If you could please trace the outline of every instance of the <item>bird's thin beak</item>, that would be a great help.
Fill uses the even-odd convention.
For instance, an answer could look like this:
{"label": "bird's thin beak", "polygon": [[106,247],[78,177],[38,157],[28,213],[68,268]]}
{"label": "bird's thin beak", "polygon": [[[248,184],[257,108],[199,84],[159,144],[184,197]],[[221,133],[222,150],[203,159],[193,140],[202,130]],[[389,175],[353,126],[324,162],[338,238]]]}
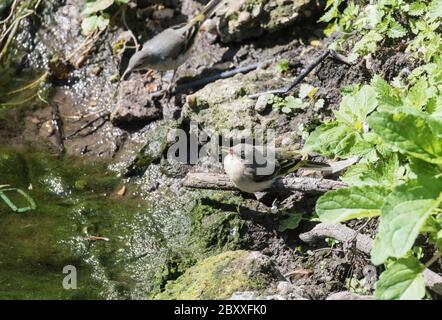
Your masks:
{"label": "bird's thin beak", "polygon": [[233,153],[233,148],[229,148],[227,147],[221,146],[221,150],[222,154],[228,154],[232,155]]}

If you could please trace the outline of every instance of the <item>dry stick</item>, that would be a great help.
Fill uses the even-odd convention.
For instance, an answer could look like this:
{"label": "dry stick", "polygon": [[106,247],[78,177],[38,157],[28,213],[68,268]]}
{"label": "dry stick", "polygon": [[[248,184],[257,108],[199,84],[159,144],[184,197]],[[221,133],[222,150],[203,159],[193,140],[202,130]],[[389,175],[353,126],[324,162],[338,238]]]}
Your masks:
{"label": "dry stick", "polygon": [[[338,181],[320,178],[322,179],[306,177],[286,177],[276,181],[269,191],[279,192],[284,191],[300,191],[312,194],[318,194],[348,186],[345,183]],[[226,175],[210,173],[189,173],[183,181],[183,186],[195,189],[207,189],[233,191],[238,190]]]}
{"label": "dry stick", "polygon": [[[181,84],[178,84],[175,89],[170,94],[174,94],[187,91],[188,90],[204,86],[205,85],[221,79],[226,79],[234,76],[240,73],[247,73],[257,69],[269,62],[264,62],[262,63],[254,64],[242,67],[239,67],[232,70],[225,71],[221,73],[200,79],[194,81]],[[157,98],[163,95],[166,92],[163,90],[154,92],[150,95],[152,99],[153,98]]]}
{"label": "dry stick", "polygon": [[[326,238],[333,238],[342,242],[348,242],[357,239],[355,244],[357,249],[367,254],[370,254],[373,241],[369,236],[362,234],[357,234],[357,232],[352,229],[341,224],[334,224],[320,223],[308,232],[300,234],[299,236],[302,241],[309,243],[313,243],[321,241]],[[442,276],[426,268],[423,273],[426,285],[429,289],[442,296]]]}
{"label": "dry stick", "polygon": [[342,55],[338,54],[333,50],[329,49],[325,51],[310,64],[295,78],[291,84],[286,87],[281,88],[267,91],[249,95],[249,98],[255,99],[262,95],[273,94],[283,94],[287,93],[293,89],[297,85],[317,66],[329,56],[341,62],[346,64],[350,64]]}

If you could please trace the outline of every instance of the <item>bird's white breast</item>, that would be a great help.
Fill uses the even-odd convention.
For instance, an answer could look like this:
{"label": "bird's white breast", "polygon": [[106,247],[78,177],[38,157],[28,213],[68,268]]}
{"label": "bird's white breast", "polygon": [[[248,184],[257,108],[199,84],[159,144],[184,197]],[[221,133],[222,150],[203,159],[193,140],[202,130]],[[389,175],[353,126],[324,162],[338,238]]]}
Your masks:
{"label": "bird's white breast", "polygon": [[256,182],[250,177],[244,174],[245,166],[243,162],[240,159],[229,154],[224,159],[224,169],[226,173],[235,186],[239,189],[245,192],[252,193],[258,192],[264,190],[268,188],[273,184],[273,180],[264,181]]}

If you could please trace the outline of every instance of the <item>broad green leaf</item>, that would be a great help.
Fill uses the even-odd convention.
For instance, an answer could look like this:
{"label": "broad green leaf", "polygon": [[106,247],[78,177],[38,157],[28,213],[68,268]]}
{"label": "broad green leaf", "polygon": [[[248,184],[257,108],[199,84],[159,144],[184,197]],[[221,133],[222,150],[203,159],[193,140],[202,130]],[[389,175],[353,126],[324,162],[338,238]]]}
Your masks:
{"label": "broad green leaf", "polygon": [[417,82],[409,91],[406,99],[406,103],[407,103],[409,107],[414,108],[420,111],[422,107],[426,105],[428,98],[427,93],[428,85],[425,79],[421,78]]}
{"label": "broad green leaf", "polygon": [[339,5],[345,0],[329,0],[328,2],[327,0],[327,4],[326,8],[328,9],[325,14],[321,17],[319,21],[325,22],[329,22],[333,19],[337,17],[339,13]]}
{"label": "broad green leaf", "polygon": [[389,266],[387,270],[382,273],[376,285],[375,296],[376,299],[387,300],[413,300],[422,299],[425,294],[425,285],[424,278],[422,273],[424,268],[416,258],[412,256],[411,257],[399,259]]}
{"label": "broad green leaf", "polygon": [[381,210],[380,223],[378,233],[374,241],[371,257],[372,262],[376,265],[382,264],[390,257],[394,257],[399,258],[405,256],[407,252],[411,249],[422,227],[430,215],[440,204],[442,200],[442,178],[429,180],[427,178],[411,180],[395,188],[391,194],[385,199],[385,203]]}
{"label": "broad green leaf", "polygon": [[427,17],[431,20],[429,21],[433,21],[441,17],[442,17],[442,0],[433,0],[430,4],[428,12],[427,13]]}
{"label": "broad green leaf", "polygon": [[285,231],[286,230],[292,230],[297,228],[299,224],[302,219],[302,214],[298,213],[292,213],[287,218],[280,221],[279,224],[278,231],[281,232]]}
{"label": "broad green leaf", "polygon": [[361,125],[365,120],[366,116],[376,108],[378,104],[376,96],[376,92],[374,88],[368,85],[364,85],[358,92],[353,95],[348,95],[344,97],[341,103],[339,111],[336,111],[335,114],[337,120],[351,126],[355,126],[358,130],[361,126]]}
{"label": "broad green leaf", "polygon": [[370,186],[382,185],[391,188],[403,182],[405,172],[405,168],[400,165],[397,155],[395,154],[374,163],[360,163],[349,168],[341,178],[341,180],[352,186],[359,186],[372,185]]}
{"label": "broad green leaf", "polygon": [[400,94],[397,89],[393,87],[378,75],[375,75],[371,81],[371,86],[375,89],[379,106],[386,107],[399,107],[403,105],[402,100]]}
{"label": "broad green leaf", "polygon": [[409,9],[408,14],[412,16],[418,16],[422,15],[425,11],[426,7],[426,4],[420,1],[416,1],[411,4],[410,5]]}
{"label": "broad green leaf", "polygon": [[423,115],[400,112],[396,113],[382,112],[377,112],[368,117],[368,122],[373,131],[383,138],[383,140],[397,148],[400,151],[404,153],[431,163],[442,164],[442,122],[431,117]]}
{"label": "broad green leaf", "polygon": [[103,30],[107,27],[109,23],[109,19],[106,18],[102,16],[97,16],[93,15],[93,16],[88,17],[83,20],[81,25],[83,33],[86,35],[92,33],[97,30]]}
{"label": "broad green leaf", "polygon": [[347,127],[349,126],[347,126],[336,122],[322,125],[310,134],[304,146],[304,150],[309,151],[314,151],[328,157],[336,157],[347,158],[353,156],[362,156],[371,150],[372,146],[362,138],[361,134],[353,128]]}
{"label": "broad green leaf", "polygon": [[390,23],[389,28],[387,33],[388,37],[395,39],[404,37],[407,33],[407,30],[399,23],[395,20],[392,20]]}
{"label": "broad green leaf", "polygon": [[357,218],[371,217],[379,215],[386,196],[388,195],[390,191],[383,187],[377,186],[366,186],[364,187],[353,187],[346,189],[342,189],[328,192],[319,198],[316,204],[316,211],[321,221],[327,223],[335,223]]}
{"label": "broad green leaf", "polygon": [[104,10],[111,6],[115,1],[113,0],[94,0],[96,1],[86,3],[85,8],[82,13],[83,15],[88,16],[90,15]]}

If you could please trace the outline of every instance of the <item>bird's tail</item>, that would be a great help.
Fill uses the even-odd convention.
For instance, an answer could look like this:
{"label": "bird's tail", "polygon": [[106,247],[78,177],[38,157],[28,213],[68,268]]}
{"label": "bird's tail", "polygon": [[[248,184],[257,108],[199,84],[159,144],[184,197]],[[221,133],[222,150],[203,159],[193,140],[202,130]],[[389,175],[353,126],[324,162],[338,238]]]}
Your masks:
{"label": "bird's tail", "polygon": [[217,9],[219,5],[225,1],[226,0],[210,0],[208,4],[204,7],[202,11],[189,21],[189,25],[194,25],[198,23],[202,23],[212,15]]}
{"label": "bird's tail", "polygon": [[[309,159],[307,154],[304,154],[298,151],[285,151],[280,157],[279,162],[281,166],[280,170],[280,174],[283,175],[294,172],[299,169],[305,169],[324,172],[330,174],[336,173],[344,170],[356,163],[361,159],[358,157],[354,157],[344,160],[333,162],[326,162]],[[281,158],[286,159],[291,159],[289,160],[281,160]]]}

